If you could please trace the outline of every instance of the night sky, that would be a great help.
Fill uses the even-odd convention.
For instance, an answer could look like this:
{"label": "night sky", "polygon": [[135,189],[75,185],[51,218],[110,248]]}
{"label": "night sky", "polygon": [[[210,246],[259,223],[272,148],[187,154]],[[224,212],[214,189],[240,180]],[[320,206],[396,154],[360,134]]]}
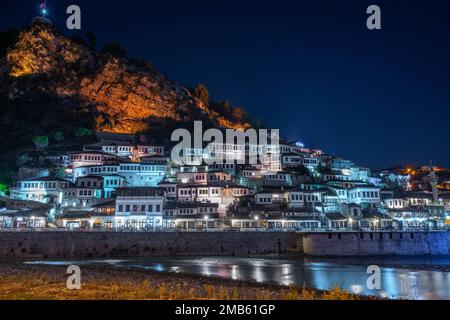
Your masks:
{"label": "night sky", "polygon": [[[140,1],[106,1],[48,0],[49,17],[60,31],[71,36],[79,33],[66,30],[66,6],[77,3],[82,9],[82,34],[91,30],[97,37],[100,46],[108,41],[117,41],[128,49],[129,57],[145,56],[164,75],[187,86],[205,83],[213,100],[229,100],[233,105],[245,107],[251,115],[258,115],[269,128],[280,128],[282,136],[293,140],[300,139],[308,146],[320,148],[328,153],[342,156],[373,168],[383,168],[403,163],[418,164],[434,163],[450,167],[450,18],[450,1],[413,1],[409,0],[371,1],[328,0],[302,1],[187,0],[181,1],[158,0]],[[28,25],[32,17],[38,14],[38,1],[1,1],[0,8],[0,30]],[[366,7],[372,4],[380,5],[382,13],[382,30],[371,31],[366,28]]]}

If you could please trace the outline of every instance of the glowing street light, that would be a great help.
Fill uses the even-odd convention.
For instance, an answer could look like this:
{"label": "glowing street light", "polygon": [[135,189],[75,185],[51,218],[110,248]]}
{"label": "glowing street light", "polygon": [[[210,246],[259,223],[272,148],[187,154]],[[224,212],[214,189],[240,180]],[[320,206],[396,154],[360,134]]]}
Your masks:
{"label": "glowing street light", "polygon": [[204,216],[205,224],[205,230],[209,229],[208,228],[208,222],[209,216],[207,215]]}
{"label": "glowing street light", "polygon": [[375,227],[377,230],[378,226],[379,220],[380,219],[376,218],[373,220],[374,225],[374,229]]}

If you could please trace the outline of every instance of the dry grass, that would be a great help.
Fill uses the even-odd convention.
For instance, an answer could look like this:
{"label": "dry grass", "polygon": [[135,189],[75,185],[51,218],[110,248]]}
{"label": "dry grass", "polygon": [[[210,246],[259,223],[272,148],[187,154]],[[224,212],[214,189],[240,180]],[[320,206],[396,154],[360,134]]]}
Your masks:
{"label": "dry grass", "polygon": [[15,300],[136,300],[146,299],[167,300],[179,300],[183,299],[194,300],[216,299],[221,300],[245,300],[249,299],[262,300],[314,300],[319,299],[342,300],[351,300],[360,299],[361,297],[336,288],[329,291],[322,291],[292,286],[288,287],[275,285],[203,277],[178,274],[166,274],[144,271],[121,270],[92,267],[84,267],[82,271],[82,285],[81,290],[70,290],[66,288],[66,278],[65,269],[60,267],[44,267],[15,265],[11,266],[0,265],[0,299]]}

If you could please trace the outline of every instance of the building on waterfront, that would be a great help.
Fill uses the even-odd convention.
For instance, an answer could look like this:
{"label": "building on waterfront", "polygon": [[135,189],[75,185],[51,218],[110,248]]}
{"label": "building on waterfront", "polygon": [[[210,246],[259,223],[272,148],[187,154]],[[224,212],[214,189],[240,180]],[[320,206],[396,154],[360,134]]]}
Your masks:
{"label": "building on waterfront", "polygon": [[[233,228],[246,229],[252,229],[254,228],[272,230],[276,229],[283,230],[316,230],[322,228],[322,216],[319,211],[305,208],[287,208],[284,201],[273,201],[270,203],[263,201],[262,202],[247,206],[236,206],[230,207],[227,213],[227,224]],[[272,194],[268,193],[260,195],[264,197]]]}
{"label": "building on waterfront", "polygon": [[[362,231],[377,230],[381,230],[392,229],[392,219],[388,216],[380,213],[375,210],[371,209],[367,210],[362,210],[361,211],[359,207],[357,211],[350,210],[343,213],[339,212],[330,212],[325,215],[327,222],[328,228],[331,230]],[[352,209],[352,206],[349,207]]]}
{"label": "building on waterfront", "polygon": [[215,203],[188,202],[171,201],[166,203],[164,210],[163,221],[163,229],[174,229],[187,231],[192,230],[206,230],[219,228],[221,224],[218,213],[219,204]]}
{"label": "building on waterfront", "polygon": [[47,223],[47,215],[40,210],[27,209],[19,210],[12,210],[4,208],[0,210],[0,229],[5,228],[17,228],[19,229],[24,228],[33,229],[42,228],[46,227]]}
{"label": "building on waterfront", "polygon": [[77,211],[70,208],[56,218],[56,225],[67,230],[86,229],[95,229],[110,230],[115,227],[115,200],[107,200],[91,206],[90,210]]}
{"label": "building on waterfront", "polygon": [[115,228],[120,229],[151,230],[157,230],[162,228],[162,222],[163,210],[165,202],[165,192],[163,188],[157,187],[127,187],[125,188],[118,188],[116,191],[115,216]]}

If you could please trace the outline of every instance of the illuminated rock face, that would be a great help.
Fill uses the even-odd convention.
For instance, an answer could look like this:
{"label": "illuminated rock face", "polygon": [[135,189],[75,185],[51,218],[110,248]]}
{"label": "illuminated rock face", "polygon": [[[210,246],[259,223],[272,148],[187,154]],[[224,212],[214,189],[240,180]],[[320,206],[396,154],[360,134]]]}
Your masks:
{"label": "illuminated rock face", "polygon": [[205,106],[186,89],[168,80],[160,74],[151,70],[144,70],[133,65],[126,60],[98,54],[80,45],[58,33],[51,25],[36,23],[21,33],[15,47],[7,54],[7,62],[9,70],[9,76],[13,79],[32,78],[38,75],[45,75],[48,80],[45,84],[36,86],[42,91],[63,99],[67,97],[78,97],[81,107],[85,104],[94,105],[102,116],[97,122],[97,130],[102,131],[130,133],[139,132],[149,127],[149,120],[162,119],[167,119],[183,121],[197,120],[198,115],[211,120],[219,126],[229,128],[241,128],[249,126],[237,124],[214,113]]}
{"label": "illuminated rock face", "polygon": [[11,67],[10,74],[13,77],[21,77],[19,76],[41,73],[55,72],[62,69],[67,65],[76,63],[89,58],[90,56],[82,47],[74,43],[70,40],[57,34],[50,25],[40,24],[36,23],[26,31],[22,32],[14,49],[9,52],[7,56],[7,60]]}

